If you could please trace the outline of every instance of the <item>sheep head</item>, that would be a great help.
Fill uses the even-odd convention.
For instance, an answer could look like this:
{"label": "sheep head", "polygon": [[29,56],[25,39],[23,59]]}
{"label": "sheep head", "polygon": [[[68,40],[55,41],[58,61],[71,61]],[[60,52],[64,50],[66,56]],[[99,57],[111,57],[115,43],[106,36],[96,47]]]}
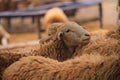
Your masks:
{"label": "sheep head", "polygon": [[61,40],[68,46],[74,47],[80,45],[82,46],[88,44],[90,40],[90,35],[88,31],[87,31],[82,27],[76,23],[74,22],[68,22],[66,23],[54,23],[50,26],[48,31],[48,35],[52,37],[51,38],[59,40]]}

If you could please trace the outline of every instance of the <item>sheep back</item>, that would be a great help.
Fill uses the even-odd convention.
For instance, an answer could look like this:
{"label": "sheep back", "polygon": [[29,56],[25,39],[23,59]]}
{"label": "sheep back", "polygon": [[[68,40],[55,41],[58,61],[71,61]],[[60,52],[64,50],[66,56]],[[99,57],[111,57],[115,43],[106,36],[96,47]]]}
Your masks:
{"label": "sheep back", "polygon": [[9,67],[5,70],[3,77],[3,80],[21,80],[25,79],[27,80],[31,79],[36,80],[119,80],[119,72],[120,68],[118,55],[112,54],[114,55],[108,56],[102,56],[98,54],[92,54],[88,55],[82,55],[81,57],[69,60],[64,62],[60,62],[47,58],[35,56],[31,56],[23,58],[18,61],[14,63]]}

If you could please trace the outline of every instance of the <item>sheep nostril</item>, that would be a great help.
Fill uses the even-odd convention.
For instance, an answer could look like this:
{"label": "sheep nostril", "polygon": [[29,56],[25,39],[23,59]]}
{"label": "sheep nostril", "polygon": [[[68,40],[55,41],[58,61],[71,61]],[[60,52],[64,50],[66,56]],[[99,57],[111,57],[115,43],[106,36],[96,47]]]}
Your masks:
{"label": "sheep nostril", "polygon": [[88,34],[86,34],[84,35],[90,37],[90,35]]}

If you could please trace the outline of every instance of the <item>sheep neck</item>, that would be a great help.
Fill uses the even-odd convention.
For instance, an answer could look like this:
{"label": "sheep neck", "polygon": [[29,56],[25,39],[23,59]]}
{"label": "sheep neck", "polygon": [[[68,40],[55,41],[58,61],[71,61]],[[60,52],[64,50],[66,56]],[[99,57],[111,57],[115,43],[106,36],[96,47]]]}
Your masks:
{"label": "sheep neck", "polygon": [[40,56],[42,52],[42,56],[47,57],[49,57],[55,59],[59,61],[63,61],[68,59],[72,57],[73,53],[74,53],[76,48],[74,47],[68,47],[67,44],[66,46],[62,40],[52,40],[40,46],[40,52],[39,50],[40,54]]}
{"label": "sheep neck", "polygon": [[[76,50],[75,51],[76,47],[67,46],[62,40],[60,41],[57,40],[56,42],[56,46],[58,46],[57,49],[57,55],[58,53],[57,58],[59,61],[63,61],[68,59],[72,57],[72,56]],[[57,41],[58,41],[58,42],[57,43]]]}

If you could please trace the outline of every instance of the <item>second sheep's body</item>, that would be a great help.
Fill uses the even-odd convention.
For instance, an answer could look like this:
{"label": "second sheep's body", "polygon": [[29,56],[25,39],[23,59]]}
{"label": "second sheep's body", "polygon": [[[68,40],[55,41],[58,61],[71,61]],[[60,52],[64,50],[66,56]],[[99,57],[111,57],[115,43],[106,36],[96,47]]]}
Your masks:
{"label": "second sheep's body", "polygon": [[120,67],[119,63],[120,61],[118,55],[112,54],[114,55],[108,56],[102,56],[98,54],[91,54],[89,55],[82,55],[81,57],[77,58],[62,62],[60,62],[47,58],[36,56],[31,56],[23,58],[20,60],[14,63],[9,67],[6,69],[3,75],[3,80],[119,80],[119,73]]}

